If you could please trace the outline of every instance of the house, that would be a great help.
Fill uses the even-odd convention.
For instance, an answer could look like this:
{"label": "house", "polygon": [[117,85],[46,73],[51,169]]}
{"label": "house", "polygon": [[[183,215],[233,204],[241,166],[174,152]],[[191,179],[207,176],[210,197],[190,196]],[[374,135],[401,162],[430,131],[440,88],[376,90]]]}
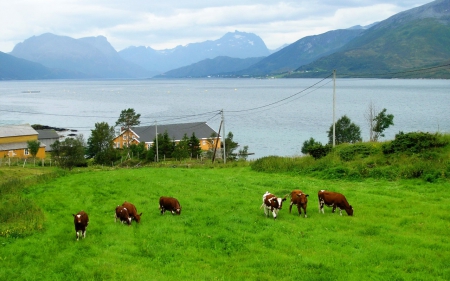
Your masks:
{"label": "house", "polygon": [[[166,132],[171,139],[177,143],[184,138],[185,133],[189,139],[194,132],[196,137],[199,140],[201,149],[206,151],[213,148],[208,140],[210,139],[212,134],[219,135],[205,122],[196,122],[194,123],[171,124],[167,125],[155,125],[147,126],[131,127],[129,131],[122,131],[114,140],[114,144],[116,148],[123,148],[130,144],[134,144],[145,143],[145,147],[148,149],[152,146],[157,133],[162,135]],[[217,146],[220,148],[220,138]]]}
{"label": "house", "polygon": [[[25,124],[21,125],[6,125],[0,126],[0,157],[3,158],[9,157],[26,158],[31,158],[32,156],[28,149],[28,145],[27,141],[38,141],[38,132],[32,128],[29,124]],[[45,158],[45,144],[41,143],[40,147],[36,156],[38,158]]]}
{"label": "house", "polygon": [[55,141],[59,140],[60,136],[58,135],[54,129],[45,129],[43,130],[36,130],[38,133],[38,141],[46,145],[46,147],[45,151],[49,152],[52,151],[51,146]]}

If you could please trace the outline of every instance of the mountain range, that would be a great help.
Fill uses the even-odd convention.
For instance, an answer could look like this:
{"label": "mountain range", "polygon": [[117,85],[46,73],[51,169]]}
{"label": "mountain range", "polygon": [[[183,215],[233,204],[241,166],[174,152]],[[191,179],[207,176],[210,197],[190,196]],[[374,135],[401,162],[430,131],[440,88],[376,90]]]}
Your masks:
{"label": "mountain range", "polygon": [[[317,35],[305,37],[275,52],[271,52],[260,37],[254,34],[237,31],[227,33],[219,39],[179,46],[172,49],[157,50],[147,47],[130,47],[117,52],[103,36],[81,38],[77,39],[48,33],[32,37],[16,45],[10,54],[0,53],[0,79],[116,78],[138,78],[163,77],[167,78],[216,76],[223,77],[262,77],[278,75],[280,77],[323,77],[334,69],[343,77],[397,77],[450,78],[450,0],[437,0],[425,5],[402,12],[382,21],[366,27],[357,26],[347,29],[333,30]],[[416,70],[420,68],[428,68],[426,72]],[[409,73],[406,77],[394,73]]]}

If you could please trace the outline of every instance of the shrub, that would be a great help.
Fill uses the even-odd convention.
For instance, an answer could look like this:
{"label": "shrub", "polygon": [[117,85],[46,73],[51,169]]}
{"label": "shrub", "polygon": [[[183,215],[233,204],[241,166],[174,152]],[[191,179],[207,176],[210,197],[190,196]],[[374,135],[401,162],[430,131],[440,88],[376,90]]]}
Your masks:
{"label": "shrub", "polygon": [[382,148],[383,154],[389,154],[401,152],[419,153],[427,149],[433,148],[442,147],[448,144],[448,142],[442,138],[441,139],[439,134],[434,134],[419,132],[415,132],[405,133],[401,132],[398,134],[396,134],[395,139],[389,143],[383,144]]}
{"label": "shrub", "polygon": [[316,160],[326,156],[327,154],[331,152],[332,148],[332,145],[329,144],[325,145],[319,143],[309,147],[308,152],[315,160],[316,158]]}

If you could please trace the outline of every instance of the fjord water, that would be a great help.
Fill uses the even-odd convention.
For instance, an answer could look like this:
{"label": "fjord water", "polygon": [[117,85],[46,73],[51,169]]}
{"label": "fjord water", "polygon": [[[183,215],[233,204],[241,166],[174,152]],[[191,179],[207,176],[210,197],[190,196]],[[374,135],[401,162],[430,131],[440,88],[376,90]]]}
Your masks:
{"label": "fjord water", "polygon": [[[249,145],[249,151],[256,154],[249,159],[259,158],[270,155],[289,156],[300,155],[302,143],[311,137],[323,143],[328,142],[327,133],[333,121],[333,80],[329,78],[324,80],[320,79],[211,79],[137,80],[78,80],[4,81],[0,82],[0,125],[9,124],[39,124],[74,129],[83,134],[86,141],[97,122],[106,122],[113,127],[123,109],[132,108],[141,115],[141,125],[184,123],[206,121],[214,130],[218,131],[222,116],[222,109],[226,133],[232,132],[235,140],[242,146]],[[384,140],[393,139],[399,131],[407,132],[416,131],[450,133],[450,80],[382,79],[337,79],[335,85],[335,121],[345,114],[361,128],[363,140],[369,140],[369,127],[365,117],[370,102],[374,104],[378,112],[385,108],[388,114],[394,114],[394,125],[386,130]]]}

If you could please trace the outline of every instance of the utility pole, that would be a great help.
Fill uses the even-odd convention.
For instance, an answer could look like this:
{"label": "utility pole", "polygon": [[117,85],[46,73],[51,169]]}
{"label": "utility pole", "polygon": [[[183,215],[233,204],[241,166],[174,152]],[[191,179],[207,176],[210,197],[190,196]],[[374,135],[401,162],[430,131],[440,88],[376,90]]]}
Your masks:
{"label": "utility pole", "polygon": [[158,136],[157,125],[157,121],[155,121],[155,125],[156,139],[156,144],[155,142],[156,148],[156,162],[159,162],[158,147]]}
{"label": "utility pole", "polygon": [[336,80],[336,70],[333,70],[333,147],[335,147],[335,104]]}
{"label": "utility pole", "polygon": [[225,128],[224,113],[222,108],[222,116],[223,132],[222,136],[223,144],[223,159],[225,165],[226,163],[226,155],[225,151],[226,153],[225,138]]}

